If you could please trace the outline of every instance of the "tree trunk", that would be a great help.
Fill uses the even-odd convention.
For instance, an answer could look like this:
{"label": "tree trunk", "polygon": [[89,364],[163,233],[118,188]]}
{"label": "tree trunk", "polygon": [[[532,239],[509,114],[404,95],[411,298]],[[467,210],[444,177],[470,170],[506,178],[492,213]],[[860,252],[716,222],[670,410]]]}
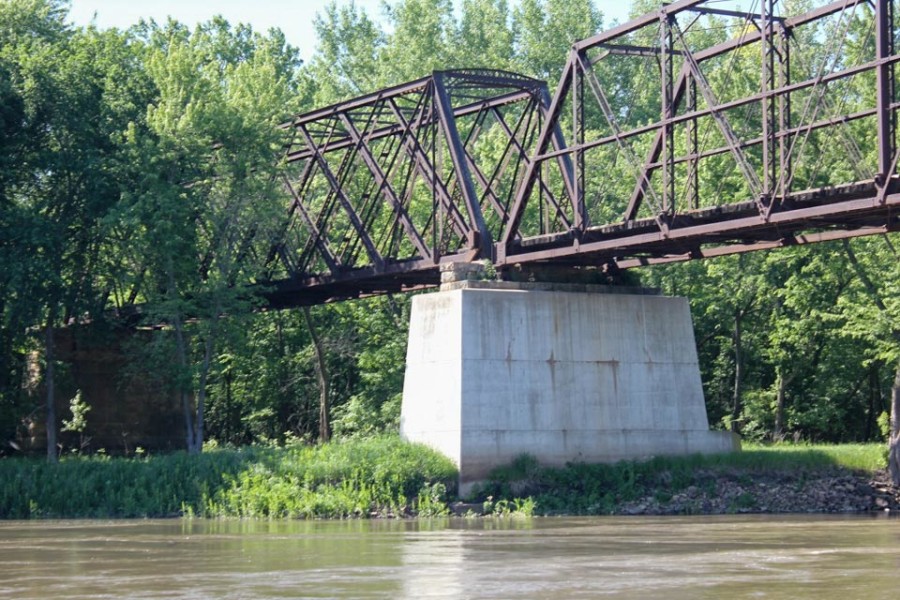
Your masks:
{"label": "tree trunk", "polygon": [[193,453],[201,453],[205,435],[205,403],[206,389],[209,371],[211,366],[214,347],[214,338],[216,330],[215,320],[207,333],[205,342],[204,357],[199,376],[198,387],[196,394],[196,412],[194,424],[194,446]]}
{"label": "tree trunk", "polygon": [[[12,344],[12,333],[11,328],[0,328],[0,394],[6,392],[11,386],[11,371],[13,359]],[[5,318],[5,304],[2,298],[0,298],[0,323],[7,322]]]}
{"label": "tree trunk", "polygon": [[221,435],[227,443],[232,443],[232,437],[232,378],[230,370],[226,370],[224,374],[224,412],[225,418],[223,419]]}
{"label": "tree trunk", "polygon": [[881,394],[879,379],[879,365],[876,361],[869,367],[868,380],[868,402],[864,434],[863,439],[867,442],[871,441],[874,436],[876,421],[883,404]]}
{"label": "tree trunk", "polygon": [[742,410],[741,401],[742,373],[742,330],[741,325],[742,315],[740,311],[736,311],[734,317],[734,332],[733,336],[735,367],[734,380],[732,413],[731,417],[730,430],[735,433],[739,433],[739,428],[738,424]]}
{"label": "tree trunk", "polygon": [[[176,340],[176,358],[178,370],[178,388],[182,406],[185,430],[187,451],[192,454],[196,452],[195,430],[193,420],[193,408],[191,404],[191,395],[184,381],[189,371],[187,357],[187,351],[183,325],[179,308],[176,307],[172,318]],[[172,258],[168,258],[168,295],[171,301],[177,302],[177,295]]]}
{"label": "tree trunk", "polygon": [[58,461],[56,412],[55,403],[55,361],[53,324],[54,320],[53,311],[51,310],[47,323],[45,335],[45,353],[46,367],[45,376],[46,398],[46,421],[47,455],[48,462],[54,463]]}
{"label": "tree trunk", "polygon": [[774,434],[773,436],[775,441],[782,441],[784,434],[784,417],[786,398],[786,393],[787,381],[779,369],[777,380],[778,379],[775,416]]}
{"label": "tree trunk", "polygon": [[895,378],[892,389],[891,400],[891,428],[889,446],[889,471],[892,479],[895,486],[900,486],[900,362],[898,362]]}
{"label": "tree trunk", "polygon": [[189,453],[195,453],[195,432],[193,420],[193,409],[189,392],[184,384],[183,379],[188,371],[186,344],[183,328],[180,317],[173,318],[176,338],[176,358],[178,363],[179,373],[179,382],[178,387],[182,404],[186,438],[186,448]]}
{"label": "tree trunk", "polygon": [[305,320],[313,343],[316,361],[316,367],[315,367],[319,390],[319,440],[321,444],[330,441],[331,431],[330,420],[329,378],[325,361],[324,350],[311,318],[310,309],[304,306],[303,311]]}

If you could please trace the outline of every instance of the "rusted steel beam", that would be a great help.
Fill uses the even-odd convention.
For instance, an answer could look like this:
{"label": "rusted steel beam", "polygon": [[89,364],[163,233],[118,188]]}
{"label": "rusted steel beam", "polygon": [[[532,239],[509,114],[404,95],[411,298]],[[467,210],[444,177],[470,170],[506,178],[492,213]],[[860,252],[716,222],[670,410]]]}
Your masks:
{"label": "rusted steel beam", "polygon": [[763,241],[745,244],[735,244],[705,248],[698,248],[689,252],[674,255],[633,258],[614,261],[615,266],[621,269],[626,269],[652,265],[667,264],[705,258],[712,258],[749,252],[796,246],[889,233],[900,231],[900,224],[894,224],[843,230],[837,230],[821,232],[801,233],[794,235],[788,235],[781,239],[773,241]]}
{"label": "rusted steel beam", "polygon": [[[584,152],[576,149],[573,154],[573,191],[572,195],[573,217],[573,228],[576,233],[584,230],[587,225],[585,201],[585,171]],[[584,144],[585,136],[584,111],[584,87],[583,83],[585,72],[581,65],[576,62],[573,71],[573,83],[571,97],[571,112],[572,142],[576,148]]]}
{"label": "rusted steel beam", "polygon": [[771,200],[778,177],[778,171],[776,166],[777,140],[777,99],[769,97],[766,93],[770,90],[778,87],[776,80],[776,50],[775,29],[772,24],[775,8],[775,0],[760,0],[761,58],[761,67],[762,71],[761,80],[763,96],[761,100],[762,126],[762,169],[763,173],[761,195],[768,208],[771,204]]}
{"label": "rusted steel beam", "polygon": [[876,54],[876,60],[880,63],[876,70],[876,100],[877,122],[878,174],[881,179],[886,182],[891,175],[891,160],[893,156],[894,134],[894,118],[890,107],[894,100],[894,66],[884,61],[891,57],[893,50],[894,25],[893,20],[893,0],[876,0],[875,4]]}
{"label": "rusted steel beam", "polygon": [[[539,156],[545,152],[552,138],[556,135],[557,121],[563,108],[563,100],[572,86],[575,65],[574,52],[570,52],[570,55],[564,68],[561,80],[545,117],[545,125],[540,132],[535,152]],[[533,189],[537,175],[538,160],[532,160],[528,165],[513,206],[510,212],[510,217],[502,234],[497,249],[497,259],[501,259],[505,254],[505,249],[513,238],[518,234],[518,229],[524,214],[525,205]]]}
{"label": "rusted steel beam", "polygon": [[378,251],[374,243],[341,185],[338,181],[324,157],[317,150],[317,146],[302,124],[298,128],[309,146],[316,152],[314,157],[344,210],[358,238],[362,242],[371,261],[378,268],[382,268],[384,264],[384,259]]}
{"label": "rusted steel beam", "polygon": [[[792,103],[791,94],[778,94],[778,130],[775,135],[778,137],[779,173],[789,172],[793,163],[789,151],[789,137],[782,134],[791,130],[792,120]],[[792,33],[785,29],[782,20],[779,24],[779,69],[777,87],[785,87],[791,84],[791,41]],[[779,188],[772,192],[783,197],[791,191],[785,180],[781,179]]]}
{"label": "rusted steel beam", "polygon": [[[836,0],[799,15],[776,15],[776,0],[762,0],[757,14],[732,9],[704,0],[677,0],[635,20],[574,44],[553,97],[542,82],[501,71],[445,71],[302,115],[284,125],[298,136],[286,149],[286,160],[305,163],[299,182],[284,180],[288,197],[285,239],[271,248],[269,261],[280,255],[291,279],[277,284],[273,304],[286,303],[291,293],[306,293],[304,301],[323,302],[435,285],[440,263],[491,258],[499,268],[518,263],[574,264],[626,268],[900,230],[900,184],[895,174],[900,157],[895,138],[898,105],[894,80],[898,60],[892,40],[894,0]],[[795,29],[861,5],[874,6],[875,46],[855,64],[829,63],[805,80],[791,80],[807,69],[791,65],[803,36],[792,36]],[[593,68],[600,59],[614,61],[622,55],[649,59],[660,75],[658,121],[636,121],[617,103],[621,90],[600,79]],[[799,193],[790,188],[817,181],[817,170],[794,172],[810,133],[835,128],[853,176],[838,170],[826,180],[835,185]],[[760,83],[754,92],[720,101],[707,62],[759,43],[750,78]],[[602,187],[596,191],[590,156],[633,171],[620,222],[590,222],[609,212],[588,202],[609,202]],[[742,34],[706,48],[690,49],[689,30],[703,14],[744,20]],[[701,197],[699,191],[716,196],[723,187],[710,179],[704,160],[729,154],[749,195],[742,199]],[[864,97],[850,110],[825,96],[827,85],[863,74],[875,80],[874,100]],[[489,128],[501,135],[501,145],[489,160],[477,149]],[[863,119],[876,123],[870,138],[846,124]],[[737,108],[752,116],[737,128]],[[645,200],[651,202],[649,217],[637,217]],[[714,130],[715,140],[707,145],[704,127]],[[423,185],[431,192],[430,205],[420,195]],[[802,112],[790,105],[804,99]],[[877,155],[877,166],[864,163]],[[506,112],[516,102],[524,108]],[[328,272],[313,273],[324,263]]]}
{"label": "rusted steel beam", "polygon": [[424,240],[413,224],[402,203],[381,169],[368,146],[353,123],[345,114],[341,113],[340,118],[356,143],[365,163],[372,174],[379,189],[389,201],[396,216],[406,232],[407,236],[419,252],[422,257],[431,259],[432,255]]}
{"label": "rusted steel beam", "polygon": [[[504,106],[509,104],[526,100],[532,96],[533,92],[525,90],[512,92],[486,100],[469,103],[454,109],[454,115],[459,118],[471,115],[487,108]],[[353,146],[354,142],[348,135],[319,146],[319,150],[323,155],[335,151],[344,150]],[[400,124],[393,124],[376,129],[369,134],[369,141],[402,134],[404,129]],[[312,151],[307,149],[287,153],[286,162],[294,162],[309,159],[312,155]],[[423,122],[422,126],[432,125],[432,122]],[[340,112],[335,112],[332,116],[336,116]],[[418,90],[422,92],[427,90]]]}
{"label": "rusted steel beam", "polygon": [[[759,14],[741,11],[703,6],[695,6],[685,10],[687,10],[705,15],[709,15],[731,17],[750,21],[754,21],[761,18]],[[784,17],[776,16],[769,14],[767,20],[784,21]]]}
{"label": "rusted steel beam", "polygon": [[450,98],[443,73],[434,73],[434,84],[435,104],[439,117],[439,122],[445,136],[445,140],[448,146],[451,158],[461,190],[469,218],[468,222],[471,233],[477,235],[476,246],[480,248],[483,258],[491,258],[493,250],[493,241],[483,216],[471,173],[466,160],[464,147],[457,128]]}
{"label": "rusted steel beam", "polygon": [[281,125],[283,129],[295,128],[320,121],[326,118],[335,116],[340,113],[364,107],[389,98],[393,98],[423,91],[431,82],[431,77],[425,77],[420,79],[388,88],[347,101],[338,103],[296,116],[294,119]]}
{"label": "rusted steel beam", "polygon": [[775,212],[771,215],[768,223],[761,222],[759,215],[755,214],[695,225],[673,226],[664,237],[661,231],[650,231],[595,241],[582,241],[576,248],[564,247],[522,252],[508,255],[504,264],[548,260],[575,254],[587,254],[608,255],[624,254],[630,250],[637,251],[667,243],[675,244],[682,240],[692,239],[714,241],[716,236],[729,236],[744,231],[750,232],[771,226],[809,226],[811,220],[827,217],[849,218],[855,216],[886,215],[884,208],[900,207],[900,194],[887,194],[883,207],[879,207],[877,198],[873,196]]}
{"label": "rusted steel beam", "polygon": [[[604,43],[597,46],[612,55],[643,57],[657,58],[664,52],[658,47],[637,46],[628,44],[618,44]],[[674,55],[683,55],[682,51],[674,50],[668,51]],[[592,63],[597,62],[592,60]]]}
{"label": "rusted steel beam", "polygon": [[[677,30],[677,24],[672,17],[663,14],[660,19],[660,46],[661,54],[659,58],[661,79],[661,117],[664,122],[670,119],[676,114],[676,104],[674,100],[674,66],[673,62],[674,40],[673,31]],[[662,187],[662,211],[667,214],[674,212],[676,208],[675,178],[674,167],[671,161],[675,153],[674,125],[664,124],[661,129],[663,142],[662,147],[663,176]]]}

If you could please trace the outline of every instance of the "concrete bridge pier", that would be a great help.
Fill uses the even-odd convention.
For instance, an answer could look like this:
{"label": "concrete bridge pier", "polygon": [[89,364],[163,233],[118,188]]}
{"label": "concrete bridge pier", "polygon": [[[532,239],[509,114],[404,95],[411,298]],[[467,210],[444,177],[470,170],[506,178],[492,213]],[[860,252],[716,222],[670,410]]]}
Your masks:
{"label": "concrete bridge pier", "polygon": [[738,436],[709,429],[689,308],[686,299],[654,295],[643,290],[584,284],[520,283],[477,280],[458,268],[445,274],[441,291],[413,298],[401,419],[402,437],[427,444],[453,459],[460,471],[460,494],[464,496],[493,469],[527,452],[543,464],[562,466],[568,462],[609,462],[663,455],[726,452],[741,448]]}

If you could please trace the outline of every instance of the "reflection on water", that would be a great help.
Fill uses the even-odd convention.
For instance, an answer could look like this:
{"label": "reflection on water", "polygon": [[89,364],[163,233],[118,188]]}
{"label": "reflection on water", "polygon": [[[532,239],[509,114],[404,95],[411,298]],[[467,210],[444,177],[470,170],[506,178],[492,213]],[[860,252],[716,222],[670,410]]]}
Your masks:
{"label": "reflection on water", "polygon": [[486,520],[295,522],[177,520],[163,521],[72,521],[0,522],[0,598],[44,599],[151,598],[193,599],[334,598],[589,598],[600,596],[623,598],[815,598],[819,599],[894,598],[900,585],[900,519],[865,517],[755,517],[540,519],[513,521]]}
{"label": "reflection on water", "polygon": [[403,558],[402,594],[403,598],[467,598],[463,579],[466,568],[467,551],[465,541],[465,531],[457,529],[446,529],[437,533],[433,532],[411,533],[405,536],[404,543],[401,549]]}

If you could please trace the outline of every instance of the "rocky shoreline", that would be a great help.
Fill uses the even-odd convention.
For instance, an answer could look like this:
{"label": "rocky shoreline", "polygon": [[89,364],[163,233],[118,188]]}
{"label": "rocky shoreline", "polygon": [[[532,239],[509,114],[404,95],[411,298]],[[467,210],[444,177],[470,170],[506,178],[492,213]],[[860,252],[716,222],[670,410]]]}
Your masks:
{"label": "rocky shoreline", "polygon": [[[673,492],[664,477],[651,492],[632,500],[621,502],[601,514],[638,516],[675,515],[765,514],[888,513],[900,514],[900,488],[893,486],[887,471],[859,474],[838,468],[826,470],[749,472],[740,470],[699,470],[694,473],[692,484]],[[456,502],[449,505],[451,514],[458,516],[485,515],[481,502]],[[529,484],[520,482],[522,492],[528,493]],[[543,515],[539,500],[534,514]],[[554,516],[569,513],[553,511]]]}
{"label": "rocky shoreline", "polygon": [[623,504],[616,514],[629,515],[738,514],[743,513],[825,513],[900,512],[900,489],[893,486],[886,472],[880,471],[873,475],[858,475],[842,471],[820,473],[772,473],[748,475],[744,473],[697,473],[697,483],[671,495],[663,491]]}

